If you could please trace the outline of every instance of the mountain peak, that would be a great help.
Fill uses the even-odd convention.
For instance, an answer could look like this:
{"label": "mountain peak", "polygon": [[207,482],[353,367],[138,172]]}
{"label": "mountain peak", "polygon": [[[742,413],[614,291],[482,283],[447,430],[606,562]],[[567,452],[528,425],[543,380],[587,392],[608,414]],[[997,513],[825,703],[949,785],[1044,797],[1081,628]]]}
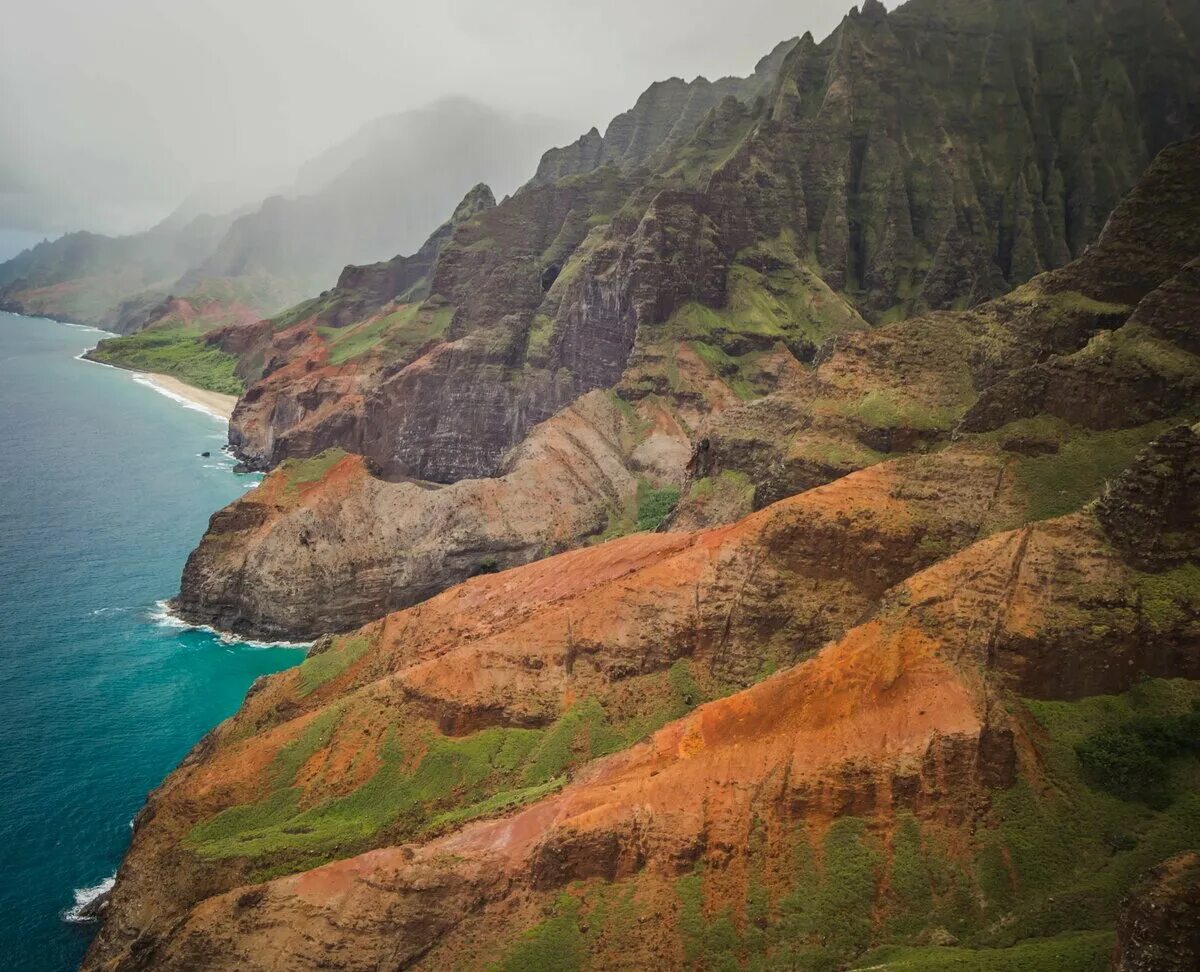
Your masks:
{"label": "mountain peak", "polygon": [[451,221],[456,224],[467,220],[481,212],[495,207],[497,203],[492,189],[484,183],[478,183],[469,190],[455,209]]}

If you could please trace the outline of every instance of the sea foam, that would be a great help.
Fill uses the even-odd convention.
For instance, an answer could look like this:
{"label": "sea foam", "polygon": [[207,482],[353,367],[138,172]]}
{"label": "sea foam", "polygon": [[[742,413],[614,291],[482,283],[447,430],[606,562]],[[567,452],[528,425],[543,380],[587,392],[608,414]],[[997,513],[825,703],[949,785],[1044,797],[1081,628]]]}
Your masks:
{"label": "sea foam", "polygon": [[74,890],[74,906],[66,910],[63,914],[63,920],[72,923],[86,923],[96,920],[95,916],[86,913],[86,908],[97,899],[111,890],[115,884],[115,874],[91,887],[80,888]]}
{"label": "sea foam", "polygon": [[187,408],[203,413],[227,425],[228,419],[223,415],[198,402],[192,400],[165,387],[154,381],[152,376],[136,372],[133,376],[134,382],[147,387]]}
{"label": "sea foam", "polygon": [[239,644],[255,648],[309,648],[312,642],[274,641],[263,641],[250,639],[217,629],[212,626],[190,622],[172,612],[166,600],[156,601],[154,609],[149,612],[149,618],[160,627],[182,630],[192,630],[204,632],[212,635],[223,645],[230,646]]}

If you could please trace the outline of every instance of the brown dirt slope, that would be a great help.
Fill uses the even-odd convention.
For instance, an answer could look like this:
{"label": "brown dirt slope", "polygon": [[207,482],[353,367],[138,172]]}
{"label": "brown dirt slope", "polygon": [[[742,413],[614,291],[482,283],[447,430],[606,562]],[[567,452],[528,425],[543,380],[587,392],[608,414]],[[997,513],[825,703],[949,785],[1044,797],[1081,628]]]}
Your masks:
{"label": "brown dirt slope", "polygon": [[[580,767],[561,790],[511,814],[366,853],[255,887],[219,892],[223,872],[200,869],[186,920],[171,917],[184,899],[163,887],[162,851],[179,854],[179,832],[222,803],[236,806],[262,792],[261,773],[316,699],[347,711],[327,747],[326,764],[375,728],[363,715],[373,707],[417,706],[454,738],[475,739],[485,726],[545,724],[564,700],[632,677],[625,664],[665,667],[674,652],[720,677],[771,640],[772,608],[727,613],[720,639],[706,639],[703,606],[721,603],[721,583],[704,579],[724,560],[734,591],[746,590],[745,570],[776,577],[806,545],[783,542],[794,523],[808,521],[807,541],[829,520],[858,545],[855,567],[878,540],[869,526],[874,515],[900,525],[911,510],[889,508],[874,469],[780,504],[735,526],[699,534],[633,538],[474,581],[370,628],[365,653],[306,696],[306,668],[273,679],[155,795],[137,833],[89,967],[258,968],[343,968],[403,967],[424,957],[431,969],[500,953],[513,917],[533,925],[538,909],[574,882],[633,882],[648,904],[657,885],[700,867],[716,870],[713,895],[744,882],[755,828],[829,830],[851,816],[884,834],[910,816],[960,842],[990,823],[996,793],[1034,784],[1048,772],[1046,743],[1016,696],[1066,700],[1127,690],[1139,676],[1200,677],[1194,590],[1168,606],[1146,599],[1156,577],[1196,568],[1200,522],[1190,482],[1200,465],[1200,435],[1182,426],[1156,442],[1100,508],[986,537],[891,588],[869,617],[804,662],[696,709],[636,745]],[[1128,560],[1123,527],[1152,511],[1177,539],[1148,576]],[[676,904],[662,905],[653,935],[670,965],[682,964],[675,942],[688,931]],[[828,559],[793,573],[791,606],[846,581],[818,580]],[[855,531],[845,520],[867,494],[873,502]],[[320,786],[304,765],[299,786]],[[353,787],[341,770],[330,778]]]}

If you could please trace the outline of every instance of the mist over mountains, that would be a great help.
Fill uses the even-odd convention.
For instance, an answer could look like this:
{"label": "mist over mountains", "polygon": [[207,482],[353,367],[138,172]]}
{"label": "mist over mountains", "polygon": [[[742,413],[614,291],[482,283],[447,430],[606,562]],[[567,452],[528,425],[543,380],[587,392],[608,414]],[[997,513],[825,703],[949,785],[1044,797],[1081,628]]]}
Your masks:
{"label": "mist over mountains", "polygon": [[197,303],[220,302],[224,312],[251,318],[275,312],[330,285],[347,262],[365,263],[414,250],[461,198],[464,187],[485,181],[503,193],[514,189],[535,170],[541,151],[570,132],[563,124],[533,116],[519,116],[461,97],[443,99],[423,108],[380,117],[299,168],[291,185],[274,187],[264,198],[247,198],[245,185],[216,183],[192,194],[170,215],[149,230],[124,237],[111,237],[80,230],[36,246],[0,266],[1,299],[6,307],[128,332],[152,321],[167,297],[192,297]]}

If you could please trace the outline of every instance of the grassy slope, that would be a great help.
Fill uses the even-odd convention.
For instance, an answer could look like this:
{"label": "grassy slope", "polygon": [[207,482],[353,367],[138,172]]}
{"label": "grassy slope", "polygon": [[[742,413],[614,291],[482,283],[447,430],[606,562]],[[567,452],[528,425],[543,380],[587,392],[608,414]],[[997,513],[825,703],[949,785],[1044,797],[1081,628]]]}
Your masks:
{"label": "grassy slope", "polygon": [[[340,796],[310,801],[298,777],[302,766],[330,745],[339,726],[354,702],[328,709],[275,754],[262,798],[255,803],[233,807],[194,827],[185,844],[202,859],[243,858],[259,878],[302,869],[377,843],[379,834],[410,839],[536,799],[562,786],[568,768],[627,747],[721,691],[715,686],[704,692],[683,659],[666,672],[639,679],[639,705],[630,711],[611,701],[589,697],[578,702],[545,729],[491,728],[460,737],[447,737],[416,712],[389,710],[387,723],[373,743],[355,742],[377,758],[377,769],[362,785]],[[299,669],[302,690],[309,694],[342,674],[366,652],[369,640],[359,634],[336,639],[330,648],[307,659]]]}
{"label": "grassy slope", "polygon": [[88,354],[91,359],[125,368],[170,375],[196,387],[228,395],[241,395],[245,389],[244,382],[235,374],[236,358],[208,345],[199,334],[187,328],[166,327],[150,329],[133,334],[103,341]]}
{"label": "grassy slope", "polygon": [[[1087,742],[1121,727],[1144,725],[1147,717],[1187,720],[1200,698],[1200,682],[1150,679],[1123,695],[1070,702],[1020,701],[1039,740],[1046,777],[1036,789],[1027,779],[998,796],[989,820],[965,849],[953,845],[954,833],[903,814],[887,832],[853,816],[836,820],[823,835],[800,828],[793,833],[791,858],[782,869],[765,859],[752,838],[750,875],[742,902],[711,908],[710,900],[730,901],[725,875],[699,869],[675,881],[675,929],[687,969],[828,970],[845,967],[933,972],[958,968],[994,972],[1100,972],[1108,967],[1119,901],[1140,873],[1169,855],[1200,844],[1200,759],[1184,745],[1167,758],[1168,799],[1155,807],[1111,794],[1103,780],[1086,775],[1078,754]],[[609,886],[597,881],[574,884],[540,924],[515,934],[493,964],[494,969],[572,970],[623,966],[613,958],[637,945],[638,937],[663,933],[633,920],[647,894],[644,875]]]}

